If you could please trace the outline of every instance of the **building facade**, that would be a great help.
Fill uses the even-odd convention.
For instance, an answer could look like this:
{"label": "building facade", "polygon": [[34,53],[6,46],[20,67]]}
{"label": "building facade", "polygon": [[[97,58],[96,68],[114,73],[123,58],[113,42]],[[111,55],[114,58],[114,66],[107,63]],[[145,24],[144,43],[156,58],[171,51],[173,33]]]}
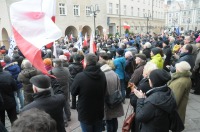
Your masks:
{"label": "building facade", "polygon": [[[165,20],[164,19],[164,12],[163,8],[164,0],[108,0],[104,1],[94,0],[56,0],[56,25],[61,29],[63,36],[68,36],[72,35],[75,37],[79,37],[79,34],[86,35],[84,34],[90,35],[95,32],[97,36],[98,35],[102,36],[105,34],[111,34],[113,35],[117,33],[124,35],[125,31],[124,26],[126,25],[130,26],[129,32],[134,33],[138,33],[155,32],[159,33],[163,29]],[[12,3],[21,0],[0,0],[0,31],[1,29],[0,36],[0,45],[4,45],[9,49],[9,39],[12,34],[11,26],[9,16],[9,7]]]}
{"label": "building facade", "polygon": [[182,33],[186,32],[190,30],[194,30],[192,31],[199,30],[200,28],[200,1],[198,0],[183,0],[179,1],[173,0],[175,1],[170,1],[168,4],[166,15],[166,28],[173,29],[179,27]]}
{"label": "building facade", "polygon": [[160,33],[164,26],[165,19],[164,14],[164,8],[163,10],[164,4],[164,0],[107,0],[107,19],[108,29],[110,34],[120,33],[122,36],[125,32],[125,30],[124,26],[129,24],[130,28],[130,32],[133,33],[139,33],[154,32]]}

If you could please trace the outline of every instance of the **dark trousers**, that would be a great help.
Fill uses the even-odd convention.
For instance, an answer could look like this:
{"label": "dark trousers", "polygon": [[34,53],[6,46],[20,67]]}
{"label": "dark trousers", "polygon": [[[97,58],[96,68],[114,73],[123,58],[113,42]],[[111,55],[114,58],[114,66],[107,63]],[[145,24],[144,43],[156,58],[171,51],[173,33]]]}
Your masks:
{"label": "dark trousers", "polygon": [[118,122],[117,118],[114,118],[110,120],[106,120],[107,132],[117,132],[118,126]]}
{"label": "dark trousers", "polygon": [[76,96],[72,96],[72,107],[75,108],[76,108]]}
{"label": "dark trousers", "polygon": [[102,120],[98,120],[100,121],[97,121],[92,124],[88,124],[81,122],[80,123],[82,131],[83,132],[102,132]]}
{"label": "dark trousers", "polygon": [[194,93],[196,94],[200,94],[200,74],[198,73],[199,74],[195,76],[195,80]]}
{"label": "dark trousers", "polygon": [[3,125],[5,126],[5,111],[6,111],[8,116],[11,123],[12,124],[17,118],[16,107],[15,107],[8,109],[4,110],[6,109],[1,109],[0,112],[0,119]]}

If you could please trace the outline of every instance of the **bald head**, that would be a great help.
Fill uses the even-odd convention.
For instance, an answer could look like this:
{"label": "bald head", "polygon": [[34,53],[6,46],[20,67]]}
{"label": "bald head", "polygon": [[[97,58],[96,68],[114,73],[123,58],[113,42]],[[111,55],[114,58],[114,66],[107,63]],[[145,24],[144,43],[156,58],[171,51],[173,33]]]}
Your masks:
{"label": "bald head", "polygon": [[185,36],[184,43],[185,44],[190,44],[191,39],[190,36]]}

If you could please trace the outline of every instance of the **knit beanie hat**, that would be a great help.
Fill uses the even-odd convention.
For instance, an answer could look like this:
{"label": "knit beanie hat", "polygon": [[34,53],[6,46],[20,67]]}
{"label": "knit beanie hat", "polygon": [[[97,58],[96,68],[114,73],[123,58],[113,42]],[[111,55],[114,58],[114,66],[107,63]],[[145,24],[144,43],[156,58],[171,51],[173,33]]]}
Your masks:
{"label": "knit beanie hat", "polygon": [[183,72],[190,71],[191,67],[189,63],[185,61],[181,61],[179,64],[178,62],[175,66],[177,70],[178,68],[178,71]]}
{"label": "knit beanie hat", "polygon": [[43,63],[46,65],[52,65],[52,62],[50,58],[47,58],[43,60]]}
{"label": "knit beanie hat", "polygon": [[134,55],[137,57],[138,57],[143,60],[146,60],[146,55],[141,53],[139,54]]}
{"label": "knit beanie hat", "polygon": [[66,61],[67,61],[67,57],[65,55],[61,55],[60,54],[59,59]]}
{"label": "knit beanie hat", "polygon": [[157,87],[162,86],[166,84],[167,84],[167,83],[171,78],[170,74],[166,71],[162,69],[157,69],[155,70],[154,70],[150,73],[149,78],[151,80],[153,87]]}
{"label": "knit beanie hat", "polygon": [[115,51],[121,56],[123,56],[124,52],[125,51],[121,48],[119,48]]}
{"label": "knit beanie hat", "polygon": [[153,53],[155,55],[159,53],[160,53],[161,50],[158,48],[152,48],[151,50]]}
{"label": "knit beanie hat", "polygon": [[169,45],[169,40],[166,40],[162,42],[165,43],[167,45]]}

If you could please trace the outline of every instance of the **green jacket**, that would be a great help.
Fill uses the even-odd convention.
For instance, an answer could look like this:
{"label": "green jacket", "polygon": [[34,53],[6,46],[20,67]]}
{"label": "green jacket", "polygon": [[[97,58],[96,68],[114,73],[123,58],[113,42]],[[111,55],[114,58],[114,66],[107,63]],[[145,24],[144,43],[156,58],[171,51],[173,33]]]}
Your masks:
{"label": "green jacket", "polygon": [[164,61],[160,54],[157,54],[151,57],[151,62],[155,63],[160,70],[161,68],[162,70]]}
{"label": "green jacket", "polygon": [[176,73],[172,74],[172,78],[168,83],[168,85],[172,90],[174,94],[178,108],[178,112],[184,124],[185,120],[186,108],[189,96],[190,88],[191,90],[192,85],[191,78],[190,80],[191,72],[189,71],[187,72]]}

